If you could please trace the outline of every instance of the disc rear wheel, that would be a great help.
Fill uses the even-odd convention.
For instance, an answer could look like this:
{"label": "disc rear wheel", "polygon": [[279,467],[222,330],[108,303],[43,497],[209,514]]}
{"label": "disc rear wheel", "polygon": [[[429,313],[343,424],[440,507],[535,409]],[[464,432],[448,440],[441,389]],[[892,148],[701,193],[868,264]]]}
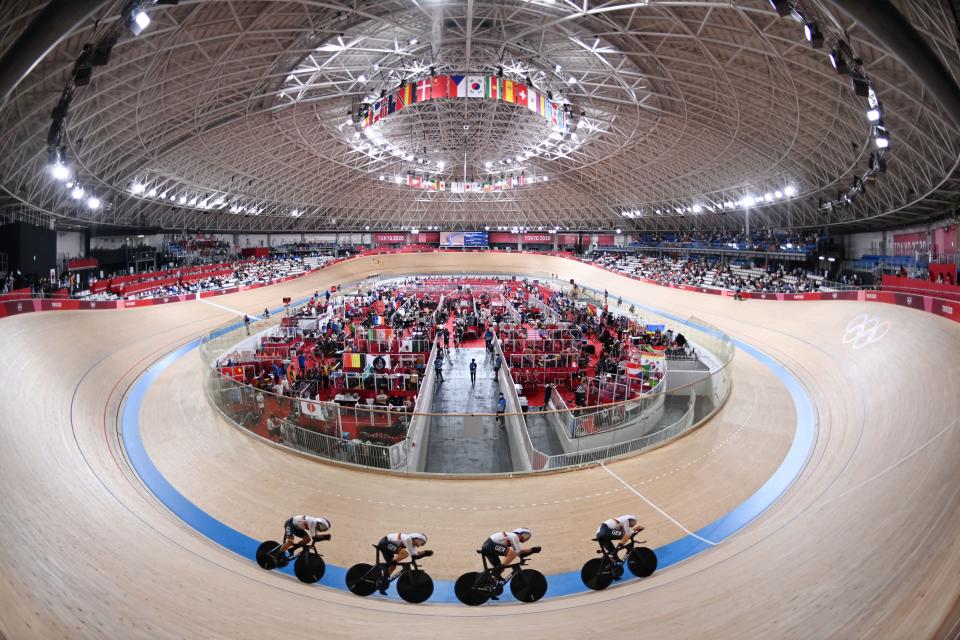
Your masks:
{"label": "disc rear wheel", "polygon": [[261,543],[257,549],[256,554],[256,560],[259,566],[264,569],[271,570],[277,567],[277,562],[276,558],[272,553],[280,548],[280,543],[270,540]]}
{"label": "disc rear wheel", "polygon": [[612,582],[614,577],[610,571],[608,564],[604,558],[594,558],[585,563],[581,571],[581,578],[584,585],[593,590],[602,590],[608,587]]}
{"label": "disc rear wheel", "polygon": [[353,566],[347,571],[346,578],[346,584],[349,590],[356,595],[361,596],[370,596],[376,589],[376,584],[380,574],[374,570],[370,564],[360,563]]}
{"label": "disc rear wheel", "polygon": [[459,577],[455,584],[455,593],[458,599],[464,604],[470,606],[478,606],[483,604],[489,599],[490,593],[480,590],[475,587],[482,587],[479,583],[481,574],[477,572],[468,572]]}

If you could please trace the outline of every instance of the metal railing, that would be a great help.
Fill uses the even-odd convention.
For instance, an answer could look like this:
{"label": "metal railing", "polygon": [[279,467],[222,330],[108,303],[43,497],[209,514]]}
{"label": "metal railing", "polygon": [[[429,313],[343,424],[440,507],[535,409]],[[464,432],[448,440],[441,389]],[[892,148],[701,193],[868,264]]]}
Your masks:
{"label": "metal railing", "polygon": [[680,419],[672,424],[653,433],[636,438],[600,447],[549,456],[541,454],[534,466],[534,470],[553,470],[600,462],[634,453],[660,445],[685,433],[694,425],[695,393],[691,388],[688,392],[690,398],[688,407]]}

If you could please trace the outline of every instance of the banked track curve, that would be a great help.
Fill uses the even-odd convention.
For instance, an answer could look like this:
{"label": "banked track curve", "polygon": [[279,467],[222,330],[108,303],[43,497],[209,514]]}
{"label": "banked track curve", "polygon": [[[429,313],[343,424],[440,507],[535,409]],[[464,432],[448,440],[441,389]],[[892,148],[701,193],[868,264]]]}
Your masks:
{"label": "banked track curve", "polygon": [[[758,521],[711,550],[646,580],[602,593],[549,600],[539,604],[479,609],[404,605],[309,587],[265,572],[198,536],[159,504],[130,469],[116,433],[122,398],[139,374],[174,348],[233,318],[228,310],[197,302],[125,311],[28,314],[3,320],[6,357],[0,375],[0,466],[6,500],[0,525],[9,543],[0,553],[5,579],[0,585],[0,632],[9,637],[265,637],[307,629],[363,637],[388,631],[402,637],[494,637],[510,631],[532,637],[578,637],[601,625],[667,636],[810,637],[928,637],[949,635],[955,612],[960,545],[953,534],[960,518],[953,461],[960,453],[956,427],[960,398],[944,381],[956,380],[960,331],[956,325],[931,315],[886,304],[744,302],[645,285],[561,258],[526,255],[436,253],[385,256],[347,261],[305,279],[216,299],[223,307],[252,312],[338,281],[346,281],[372,273],[493,272],[562,275],[683,315],[695,315],[774,357],[802,380],[817,409],[818,437],[808,465],[786,495]],[[549,573],[580,565],[588,548],[570,529],[590,531],[599,516],[636,510],[658,544],[681,534],[600,469],[520,480],[392,482],[377,474],[336,469],[271,449],[225,425],[203,399],[197,360],[186,357],[151,389],[143,408],[144,441],[164,474],[199,506],[254,536],[273,537],[282,518],[297,510],[332,513],[336,535],[327,552],[338,565],[367,559],[369,544],[385,531],[420,523],[434,538],[452,540],[429,567],[441,579],[461,570],[485,533],[513,522],[535,527],[539,542],[554,553],[537,564]],[[788,396],[749,358],[737,354],[732,400],[710,424],[667,448],[610,466],[616,473],[691,530],[744,497],[782,459],[793,418]],[[849,322],[864,314],[891,322],[891,331],[876,343],[857,349],[842,340]],[[50,535],[51,516],[69,521],[70,535]],[[432,496],[479,508],[454,513]],[[412,498],[394,502],[394,491]]]}

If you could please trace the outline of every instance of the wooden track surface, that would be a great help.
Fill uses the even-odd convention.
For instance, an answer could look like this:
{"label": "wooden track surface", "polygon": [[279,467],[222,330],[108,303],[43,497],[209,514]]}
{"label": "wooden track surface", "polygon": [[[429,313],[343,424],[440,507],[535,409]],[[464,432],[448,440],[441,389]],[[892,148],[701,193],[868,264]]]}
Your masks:
{"label": "wooden track surface", "polygon": [[[960,584],[960,483],[957,479],[960,327],[929,314],[889,305],[836,302],[787,303],[732,300],[646,285],[559,258],[519,254],[399,254],[351,261],[298,281],[214,299],[221,306],[250,312],[277,305],[284,295],[303,296],[330,283],[378,273],[494,271],[559,275],[616,292],[681,316],[696,315],[775,358],[802,381],[815,406],[818,431],[814,450],[802,474],[785,496],[762,517],[718,546],[650,578],[604,592],[503,607],[416,606],[361,598],[264,572],[194,532],[158,502],[129,467],[117,435],[119,408],[129,385],[152,363],[178,346],[235,317],[219,307],[197,302],[121,311],[26,314],[0,322],[4,358],[0,370],[0,536],[0,636],[11,638],[249,638],[299,634],[363,637],[386,634],[398,637],[583,637],[599,629],[660,637],[953,637]],[[195,352],[175,362],[150,388],[140,414],[145,445],[159,468],[180,491],[212,515],[255,538],[275,537],[284,517],[299,511],[327,513],[334,520],[334,539],[324,550],[335,565],[367,560],[369,544],[389,529],[426,529],[438,554],[428,564],[435,578],[450,578],[474,563],[472,551],[489,532],[505,526],[532,526],[545,551],[533,564],[547,573],[576,569],[589,555],[588,540],[600,517],[637,512],[657,545],[684,534],[600,468],[517,480],[420,480],[335,468],[275,450],[225,424],[210,408],[199,385],[199,359]],[[611,466],[612,470],[688,529],[701,527],[750,495],[777,468],[793,436],[795,413],[786,389],[758,362],[742,352],[735,359],[733,395],[721,413],[703,428],[667,447]],[[888,334],[859,350],[843,341],[848,323],[864,313],[890,323]]]}

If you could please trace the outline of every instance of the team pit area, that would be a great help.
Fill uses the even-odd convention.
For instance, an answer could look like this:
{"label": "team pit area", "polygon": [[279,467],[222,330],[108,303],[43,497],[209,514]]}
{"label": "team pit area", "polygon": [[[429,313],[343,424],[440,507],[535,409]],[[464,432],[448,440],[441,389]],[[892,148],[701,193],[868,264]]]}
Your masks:
{"label": "team pit area", "polygon": [[247,431],[282,446],[325,459],[396,471],[453,474],[515,473],[556,469],[612,459],[665,443],[701,423],[723,404],[731,388],[727,368],[734,352],[729,337],[699,321],[668,318],[602,291],[555,279],[476,274],[380,278],[333,286],[296,302],[290,301],[279,316],[264,314],[256,324],[217,330],[200,348],[207,368],[207,395],[224,416]]}

